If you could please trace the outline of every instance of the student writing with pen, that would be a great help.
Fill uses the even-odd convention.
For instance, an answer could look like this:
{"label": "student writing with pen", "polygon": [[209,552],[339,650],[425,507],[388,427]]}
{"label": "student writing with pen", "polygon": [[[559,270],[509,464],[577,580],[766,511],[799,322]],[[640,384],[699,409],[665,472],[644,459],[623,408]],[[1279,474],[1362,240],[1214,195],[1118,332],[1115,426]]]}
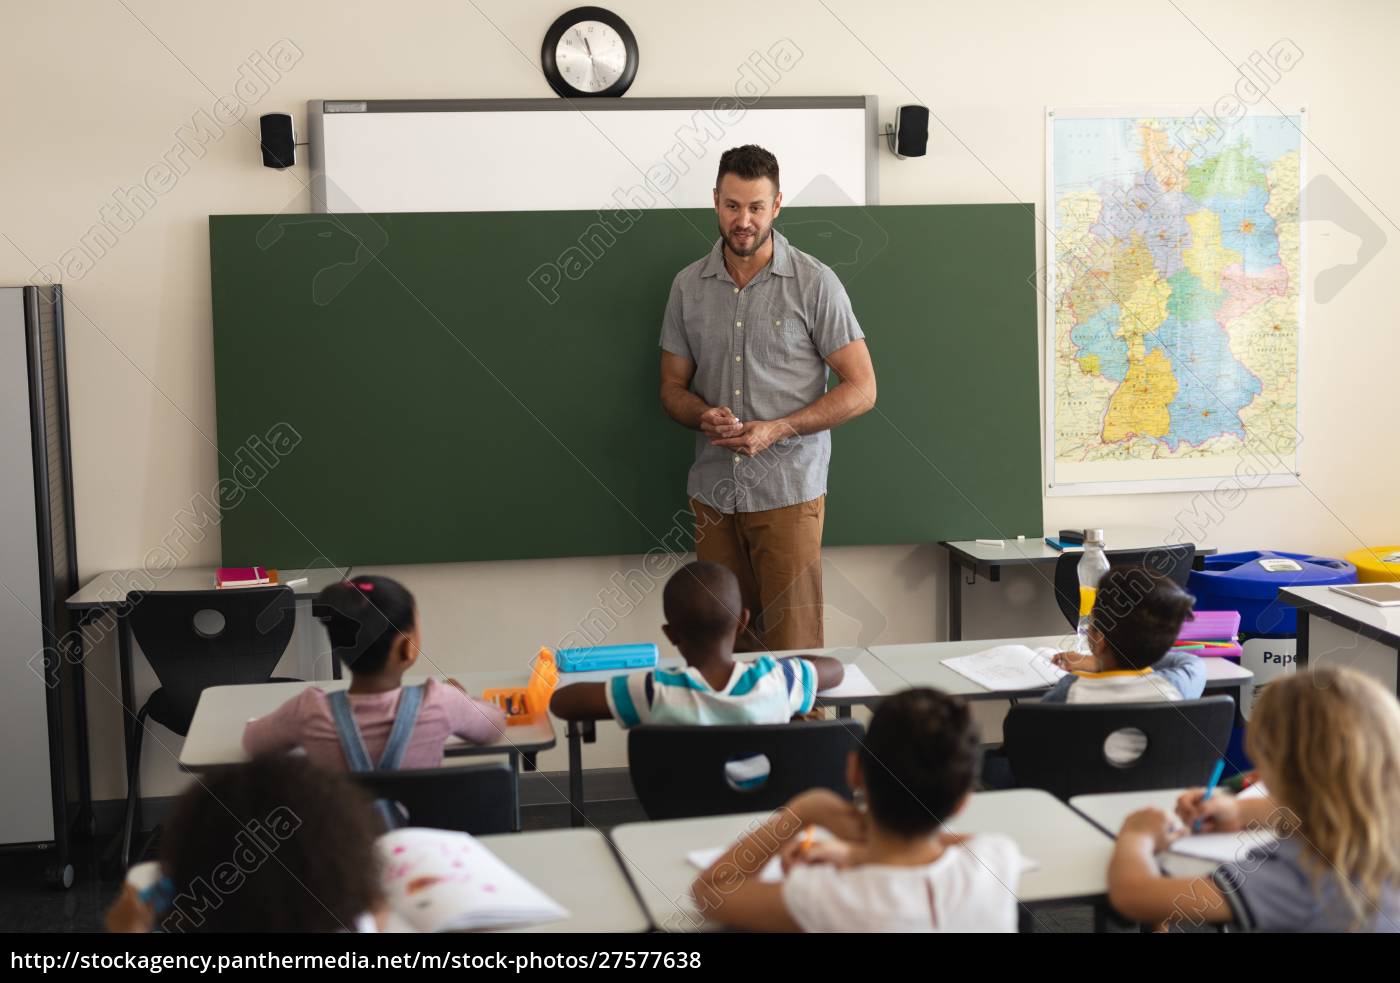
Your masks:
{"label": "student writing with pen", "polygon": [[[1241,799],[1223,791],[1207,797],[1205,788],[1187,790],[1176,803],[1180,827],[1161,809],[1144,809],[1128,817],[1120,831],[1109,871],[1110,902],[1124,916],[1141,922],[1174,924],[1229,923],[1246,930],[1303,932],[1400,932],[1400,707],[1393,694],[1373,678],[1351,669],[1319,668],[1273,680],[1260,696],[1246,733],[1247,753],[1257,764],[1267,795]],[[1203,833],[1260,829],[1278,835],[1271,845],[1244,850],[1239,859],[1198,878],[1164,877],[1154,856],[1198,823]]]}

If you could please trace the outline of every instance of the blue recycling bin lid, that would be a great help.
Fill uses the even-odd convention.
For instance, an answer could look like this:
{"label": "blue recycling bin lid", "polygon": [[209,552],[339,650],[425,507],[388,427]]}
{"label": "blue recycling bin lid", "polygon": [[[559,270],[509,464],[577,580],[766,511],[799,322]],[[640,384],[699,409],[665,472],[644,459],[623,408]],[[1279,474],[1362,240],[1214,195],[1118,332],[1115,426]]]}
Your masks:
{"label": "blue recycling bin lid", "polygon": [[1208,556],[1204,558],[1204,570],[1191,570],[1187,589],[1198,596],[1209,595],[1268,600],[1274,598],[1281,587],[1354,583],[1356,578],[1356,566],[1343,560],[1296,553],[1258,550]]}

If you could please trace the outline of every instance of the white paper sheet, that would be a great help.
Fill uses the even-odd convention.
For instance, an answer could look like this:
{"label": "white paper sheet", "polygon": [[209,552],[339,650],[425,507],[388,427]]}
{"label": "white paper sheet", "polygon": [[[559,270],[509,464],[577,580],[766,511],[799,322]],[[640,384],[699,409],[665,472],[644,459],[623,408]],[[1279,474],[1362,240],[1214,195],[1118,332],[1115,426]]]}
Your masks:
{"label": "white paper sheet", "polygon": [[944,665],[990,691],[1016,691],[1046,688],[1068,674],[1051,663],[1050,659],[1058,650],[1048,647],[1033,649],[1026,646],[1013,644],[996,647],[970,655],[955,657],[943,660]]}

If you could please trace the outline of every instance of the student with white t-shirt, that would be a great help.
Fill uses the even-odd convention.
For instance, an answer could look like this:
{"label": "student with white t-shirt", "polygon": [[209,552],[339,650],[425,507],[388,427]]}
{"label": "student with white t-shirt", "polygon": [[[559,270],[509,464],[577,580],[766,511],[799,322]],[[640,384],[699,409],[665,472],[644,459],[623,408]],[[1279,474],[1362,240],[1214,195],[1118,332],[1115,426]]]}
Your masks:
{"label": "student with white t-shirt", "polygon": [[[955,836],[942,828],[967,803],[978,769],[978,732],[965,702],[931,689],[911,689],[883,699],[874,715],[864,745],[850,756],[847,777],[856,799],[852,803],[825,789],[804,792],[739,841],[698,877],[691,890],[704,917],[729,927],[759,931],[890,932],[1014,932],[1017,928],[1016,890],[1021,866],[1017,845],[1002,835]],[[782,883],[763,883],[758,876],[770,858],[781,853],[786,874]],[[811,831],[820,826],[834,838],[816,840]]]}

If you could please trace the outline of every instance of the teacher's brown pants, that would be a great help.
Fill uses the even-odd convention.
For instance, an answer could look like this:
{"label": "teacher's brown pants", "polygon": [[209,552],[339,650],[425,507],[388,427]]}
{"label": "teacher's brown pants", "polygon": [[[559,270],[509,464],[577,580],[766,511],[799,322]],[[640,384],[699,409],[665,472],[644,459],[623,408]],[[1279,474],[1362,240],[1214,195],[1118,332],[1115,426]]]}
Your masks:
{"label": "teacher's brown pants", "polygon": [[698,560],[720,563],[738,576],[744,606],[750,611],[750,631],[739,639],[738,651],[809,649],[824,647],[821,543],[824,521],[824,496],[810,501],[781,508],[757,512],[724,514],[692,499],[691,504],[696,520],[696,548]]}

